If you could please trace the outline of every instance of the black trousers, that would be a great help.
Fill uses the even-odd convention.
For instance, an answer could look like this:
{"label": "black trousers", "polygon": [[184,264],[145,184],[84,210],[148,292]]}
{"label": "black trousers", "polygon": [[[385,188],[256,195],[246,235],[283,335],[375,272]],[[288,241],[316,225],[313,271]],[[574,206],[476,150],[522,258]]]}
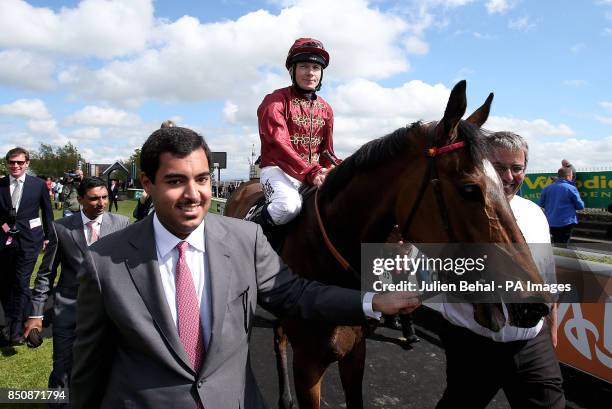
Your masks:
{"label": "black trousers", "polygon": [[[64,328],[60,326],[54,326],[53,331],[53,364],[52,371],[49,378],[48,384],[49,388],[56,388],[70,390],[70,379],[72,368],[72,350],[75,338],[75,327],[69,328]],[[56,403],[48,406],[54,408],[70,408],[69,403],[61,404]]]}
{"label": "black trousers", "polygon": [[451,408],[485,408],[499,390],[503,389],[511,407],[515,409],[547,408],[558,409],[565,408],[566,404],[562,386],[562,377],[558,361],[551,342],[549,328],[545,325],[537,336],[530,340],[501,343],[476,334],[467,329],[446,322],[440,336],[446,351],[447,367],[447,387],[436,408],[440,409]]}
{"label": "black trousers", "polygon": [[20,336],[23,331],[23,321],[29,314],[30,289],[29,285],[31,276],[36,263],[38,254],[31,252],[24,252],[18,245],[14,248],[3,250],[0,256],[2,260],[0,283],[0,297],[7,321],[11,323],[10,330],[10,337]]}
{"label": "black trousers", "polygon": [[109,198],[109,207],[108,211],[111,212],[111,210],[114,202],[115,208],[116,213],[118,210],[118,200],[116,196],[114,196]]}
{"label": "black trousers", "polygon": [[572,231],[575,225],[573,224],[558,227],[554,227],[550,226],[551,239],[553,244],[568,244],[570,240]]}

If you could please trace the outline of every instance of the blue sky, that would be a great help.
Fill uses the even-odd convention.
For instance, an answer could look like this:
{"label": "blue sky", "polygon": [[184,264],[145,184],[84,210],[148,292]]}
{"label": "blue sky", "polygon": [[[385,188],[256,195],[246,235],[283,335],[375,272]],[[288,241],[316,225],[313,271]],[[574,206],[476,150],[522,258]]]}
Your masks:
{"label": "blue sky", "polygon": [[340,156],[347,156],[362,144],[415,120],[440,120],[450,89],[459,79],[467,79],[469,111],[482,103],[490,91],[496,93],[488,129],[514,131],[528,138],[531,150],[530,169],[556,170],[565,157],[579,168],[612,166],[612,0],[466,0],[334,1],[312,0],[245,1],[131,0],[42,1],[0,0],[0,150],[4,152],[18,144],[34,150],[42,143],[62,145],[71,140],[91,163],[107,163],[128,157],[167,118],[203,133],[214,151],[227,151],[229,169],[222,172],[222,178],[247,178],[251,148],[260,149],[255,110],[267,92],[290,84],[283,63],[288,48],[296,37],[309,36],[321,39],[332,56],[321,93],[335,110],[335,146]]}

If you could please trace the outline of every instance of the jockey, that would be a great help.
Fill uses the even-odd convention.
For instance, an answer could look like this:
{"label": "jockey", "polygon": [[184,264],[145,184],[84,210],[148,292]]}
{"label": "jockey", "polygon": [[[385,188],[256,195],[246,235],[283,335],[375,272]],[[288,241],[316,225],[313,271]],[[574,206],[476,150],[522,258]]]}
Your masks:
{"label": "jockey", "polygon": [[264,98],[257,111],[261,144],[261,182],[267,203],[259,214],[253,215],[250,220],[255,220],[264,225],[278,225],[287,223],[299,214],[302,204],[298,189],[303,185],[320,187],[328,171],[334,164],[322,154],[326,150],[335,162],[339,162],[333,151],[333,111],[329,104],[315,93],[321,88],[324,67],[329,65],[329,55],[320,41],[310,38],[298,38],[288,52],[285,65],[291,77],[292,85],[275,91]]}

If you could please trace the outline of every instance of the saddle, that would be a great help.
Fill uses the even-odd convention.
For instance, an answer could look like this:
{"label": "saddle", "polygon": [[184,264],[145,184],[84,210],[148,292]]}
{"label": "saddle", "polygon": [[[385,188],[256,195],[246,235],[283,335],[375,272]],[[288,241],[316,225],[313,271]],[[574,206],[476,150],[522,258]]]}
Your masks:
{"label": "saddle", "polygon": [[[276,252],[279,253],[282,249],[286,236],[293,226],[295,221],[299,215],[287,224],[281,225],[272,225],[263,221],[262,211],[267,204],[265,196],[262,194],[249,210],[243,220],[248,220],[259,224],[268,240]],[[298,191],[301,197],[302,203],[304,203],[313,195],[317,187],[302,185]],[[302,212],[308,211],[304,206]]]}

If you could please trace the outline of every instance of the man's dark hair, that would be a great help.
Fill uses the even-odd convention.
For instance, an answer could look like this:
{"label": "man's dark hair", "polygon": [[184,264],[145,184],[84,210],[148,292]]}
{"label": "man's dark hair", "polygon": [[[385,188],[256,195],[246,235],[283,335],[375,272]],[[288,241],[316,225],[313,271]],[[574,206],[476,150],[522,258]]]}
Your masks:
{"label": "man's dark hair", "polygon": [[142,146],[140,163],[142,172],[155,184],[155,174],[159,168],[159,159],[161,155],[166,152],[170,153],[174,156],[184,158],[197,149],[202,148],[205,152],[209,167],[212,165],[212,155],[210,150],[203,137],[192,130],[180,127],[169,127],[159,129],[152,133]]}
{"label": "man's dark hair", "polygon": [[79,197],[84,197],[87,191],[90,189],[98,187],[106,187],[106,182],[102,179],[98,177],[85,177],[80,183],[77,188],[77,192]]}
{"label": "man's dark hair", "polygon": [[20,147],[15,147],[7,152],[5,159],[8,161],[10,157],[11,157],[22,154],[26,156],[25,157],[26,161],[30,161],[30,156],[29,152],[25,149]]}

